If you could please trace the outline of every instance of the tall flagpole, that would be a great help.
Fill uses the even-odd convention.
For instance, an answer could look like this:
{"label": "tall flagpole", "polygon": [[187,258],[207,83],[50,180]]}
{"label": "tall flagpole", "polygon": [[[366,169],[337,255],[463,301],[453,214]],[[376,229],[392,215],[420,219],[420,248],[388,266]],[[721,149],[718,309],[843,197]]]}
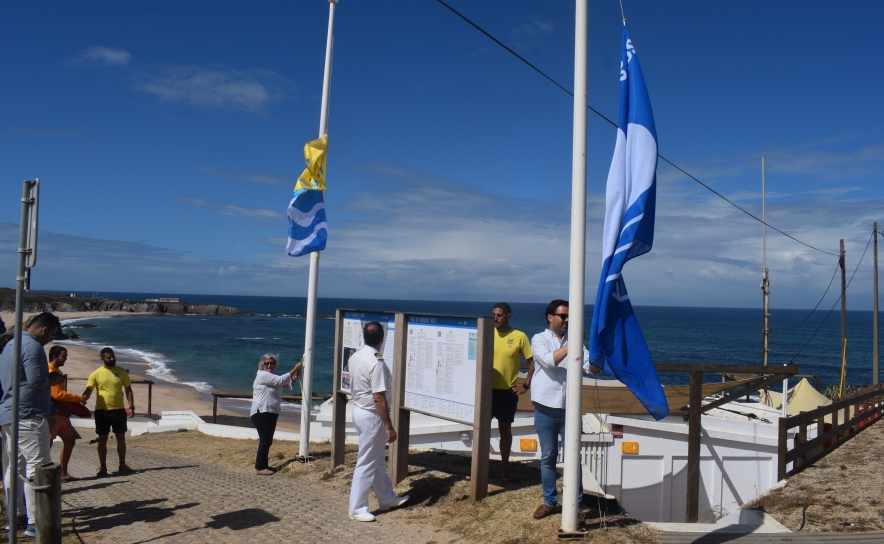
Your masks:
{"label": "tall flagpole", "polygon": [[578,491],[580,484],[580,457],[579,453],[582,430],[582,399],[584,330],[586,205],[587,87],[587,53],[588,13],[587,0],[576,0],[573,124],[571,237],[570,244],[568,352],[565,437],[563,446],[564,464],[562,520],[561,533],[577,533],[578,527]]}
{"label": "tall flagpole", "polygon": [[[312,405],[312,387],[315,339],[316,310],[318,291],[319,251],[310,254],[305,337],[305,349],[303,361],[302,402],[299,455],[302,459],[309,457],[309,439]],[[329,0],[329,18],[323,84],[319,130],[319,138],[327,133],[327,126],[333,47],[335,6],[338,0]]]}

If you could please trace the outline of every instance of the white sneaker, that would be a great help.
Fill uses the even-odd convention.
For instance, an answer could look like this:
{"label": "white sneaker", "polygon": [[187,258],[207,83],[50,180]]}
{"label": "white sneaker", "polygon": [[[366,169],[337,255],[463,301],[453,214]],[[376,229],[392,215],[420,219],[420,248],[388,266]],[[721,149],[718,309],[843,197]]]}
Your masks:
{"label": "white sneaker", "polygon": [[355,513],[357,514],[351,513],[349,514],[349,518],[356,521],[363,522],[372,522],[376,521],[375,516],[367,512]]}
{"label": "white sneaker", "polygon": [[391,508],[395,508],[403,505],[410,499],[409,495],[402,495],[404,496],[399,496],[391,503],[387,505],[379,505],[378,511],[387,511],[391,509]]}

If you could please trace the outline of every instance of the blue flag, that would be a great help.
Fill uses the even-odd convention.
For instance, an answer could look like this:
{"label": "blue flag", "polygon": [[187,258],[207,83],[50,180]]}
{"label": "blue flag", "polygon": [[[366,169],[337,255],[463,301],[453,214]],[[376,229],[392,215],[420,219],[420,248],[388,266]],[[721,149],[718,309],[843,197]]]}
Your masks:
{"label": "blue flag", "polygon": [[656,189],[657,139],[652,111],[643,76],[628,32],[624,28],[620,78],[620,105],[616,145],[607,181],[605,220],[603,238],[603,262],[590,331],[590,356],[593,366],[604,367],[626,385],[652,416],[659,420],[669,414],[669,408],[648,348],[633,311],[621,272],[626,262],[651,250],[653,243]]}
{"label": "blue flag", "polygon": [[325,249],[327,238],[327,225],[323,194],[322,190],[298,189],[294,193],[287,211],[289,222],[288,241],[286,251],[289,256],[299,256]]}

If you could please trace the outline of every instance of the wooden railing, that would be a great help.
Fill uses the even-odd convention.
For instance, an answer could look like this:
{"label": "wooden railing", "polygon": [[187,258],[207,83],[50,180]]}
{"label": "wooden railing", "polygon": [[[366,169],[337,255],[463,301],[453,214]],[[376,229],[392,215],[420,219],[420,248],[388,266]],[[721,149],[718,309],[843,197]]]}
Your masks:
{"label": "wooden railing", "polygon": [[[147,416],[150,418],[152,414],[151,412],[152,408],[152,387],[155,382],[151,380],[141,379],[129,379],[133,385],[140,384],[144,384],[148,385],[147,412]],[[86,381],[89,379],[84,378],[69,377],[65,379],[68,381]]]}
{"label": "wooden railing", "polygon": [[[829,454],[880,418],[884,408],[884,384],[878,384],[861,390],[830,405],[779,420],[778,480],[782,480],[803,470],[808,466]],[[797,428],[792,449],[788,448],[788,431]],[[808,440],[808,428],[815,424],[816,437]],[[792,462],[792,469],[787,467]]]}
{"label": "wooden railing", "polygon": [[[221,398],[246,399],[253,399],[253,393],[214,392],[212,392],[213,397],[213,401],[212,424],[217,423],[217,417],[218,399]],[[302,395],[282,395],[282,400],[287,402],[300,401],[303,399]],[[324,401],[330,399],[331,395],[324,396],[326,397],[313,396],[312,401]]]}

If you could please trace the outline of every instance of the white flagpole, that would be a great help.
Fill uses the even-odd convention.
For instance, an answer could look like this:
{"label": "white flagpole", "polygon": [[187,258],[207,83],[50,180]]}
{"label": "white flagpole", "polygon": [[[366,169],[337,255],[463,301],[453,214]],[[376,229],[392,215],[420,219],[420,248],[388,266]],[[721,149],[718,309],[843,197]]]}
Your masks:
{"label": "white flagpole", "polygon": [[[305,339],[305,351],[303,361],[302,401],[299,458],[309,458],[309,438],[311,418],[312,398],[312,390],[315,338],[316,310],[318,291],[319,251],[310,254]],[[328,0],[330,5],[326,51],[319,130],[319,138],[327,133],[327,126],[333,47],[335,6],[338,0]]]}
{"label": "white flagpole", "polygon": [[572,198],[571,219],[568,351],[565,439],[563,446],[564,462],[562,521],[561,533],[576,533],[578,529],[578,494],[580,474],[580,448],[582,429],[582,402],[585,278],[586,194],[587,98],[587,55],[588,13],[587,0],[576,0],[572,169]]}

